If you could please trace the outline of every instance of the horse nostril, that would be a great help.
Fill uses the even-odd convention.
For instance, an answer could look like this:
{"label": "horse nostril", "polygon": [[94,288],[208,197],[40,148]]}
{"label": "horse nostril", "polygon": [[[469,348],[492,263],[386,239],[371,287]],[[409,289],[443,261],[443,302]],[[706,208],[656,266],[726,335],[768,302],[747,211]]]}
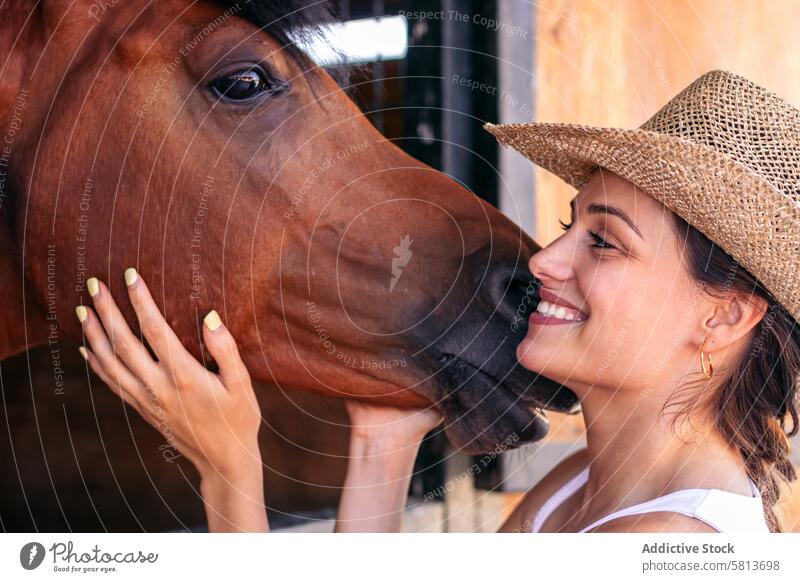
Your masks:
{"label": "horse nostril", "polygon": [[532,276],[525,264],[505,263],[497,266],[491,271],[483,288],[484,296],[490,303],[492,308],[506,318],[512,321],[524,321],[535,308],[538,302],[538,293],[539,281]]}

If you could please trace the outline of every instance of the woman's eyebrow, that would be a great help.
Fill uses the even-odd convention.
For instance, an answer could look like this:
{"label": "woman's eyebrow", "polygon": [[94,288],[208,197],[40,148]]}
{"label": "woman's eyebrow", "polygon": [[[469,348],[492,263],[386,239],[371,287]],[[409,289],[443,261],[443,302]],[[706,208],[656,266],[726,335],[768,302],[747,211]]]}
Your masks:
{"label": "woman's eyebrow", "polygon": [[[622,219],[625,223],[629,225],[640,238],[644,239],[639,229],[625,212],[615,207],[602,204],[590,204],[587,209],[588,213],[603,213],[612,215]],[[575,213],[575,200],[573,199],[570,204],[574,217]]]}

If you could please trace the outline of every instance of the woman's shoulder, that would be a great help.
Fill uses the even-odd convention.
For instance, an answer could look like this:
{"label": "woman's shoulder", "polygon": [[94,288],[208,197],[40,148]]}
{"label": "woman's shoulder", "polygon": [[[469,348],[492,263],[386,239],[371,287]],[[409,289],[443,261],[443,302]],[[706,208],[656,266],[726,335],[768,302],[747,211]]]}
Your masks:
{"label": "woman's shoulder", "polygon": [[589,462],[587,451],[585,448],[572,453],[560,462],[526,493],[510,515],[498,531],[502,533],[523,533],[530,532],[534,517],[543,504],[565,484],[588,466]]}

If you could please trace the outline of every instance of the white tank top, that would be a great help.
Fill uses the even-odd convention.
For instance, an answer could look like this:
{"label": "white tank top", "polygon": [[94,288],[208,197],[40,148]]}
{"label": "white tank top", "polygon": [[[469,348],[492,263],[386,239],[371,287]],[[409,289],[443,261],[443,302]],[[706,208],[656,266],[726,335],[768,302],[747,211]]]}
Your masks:
{"label": "white tank top", "polygon": [[[769,529],[764,514],[762,498],[756,485],[748,478],[753,495],[747,496],[717,489],[684,489],[617,511],[598,520],[582,529],[580,533],[586,532],[614,519],[626,516],[655,512],[675,512],[695,518],[722,533],[768,533]],[[553,511],[587,482],[589,474],[589,466],[563,486],[543,504],[535,516],[531,531],[536,534]]]}

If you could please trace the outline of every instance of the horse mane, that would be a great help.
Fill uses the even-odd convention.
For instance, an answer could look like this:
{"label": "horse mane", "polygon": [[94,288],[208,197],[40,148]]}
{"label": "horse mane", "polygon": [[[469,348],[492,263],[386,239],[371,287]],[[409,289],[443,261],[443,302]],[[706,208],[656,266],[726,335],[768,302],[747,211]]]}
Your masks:
{"label": "horse mane", "polygon": [[308,58],[296,43],[310,40],[321,28],[338,20],[337,5],[331,0],[213,0],[213,3],[248,21],[263,30],[271,36],[287,50],[289,56],[300,63],[308,63]]}

